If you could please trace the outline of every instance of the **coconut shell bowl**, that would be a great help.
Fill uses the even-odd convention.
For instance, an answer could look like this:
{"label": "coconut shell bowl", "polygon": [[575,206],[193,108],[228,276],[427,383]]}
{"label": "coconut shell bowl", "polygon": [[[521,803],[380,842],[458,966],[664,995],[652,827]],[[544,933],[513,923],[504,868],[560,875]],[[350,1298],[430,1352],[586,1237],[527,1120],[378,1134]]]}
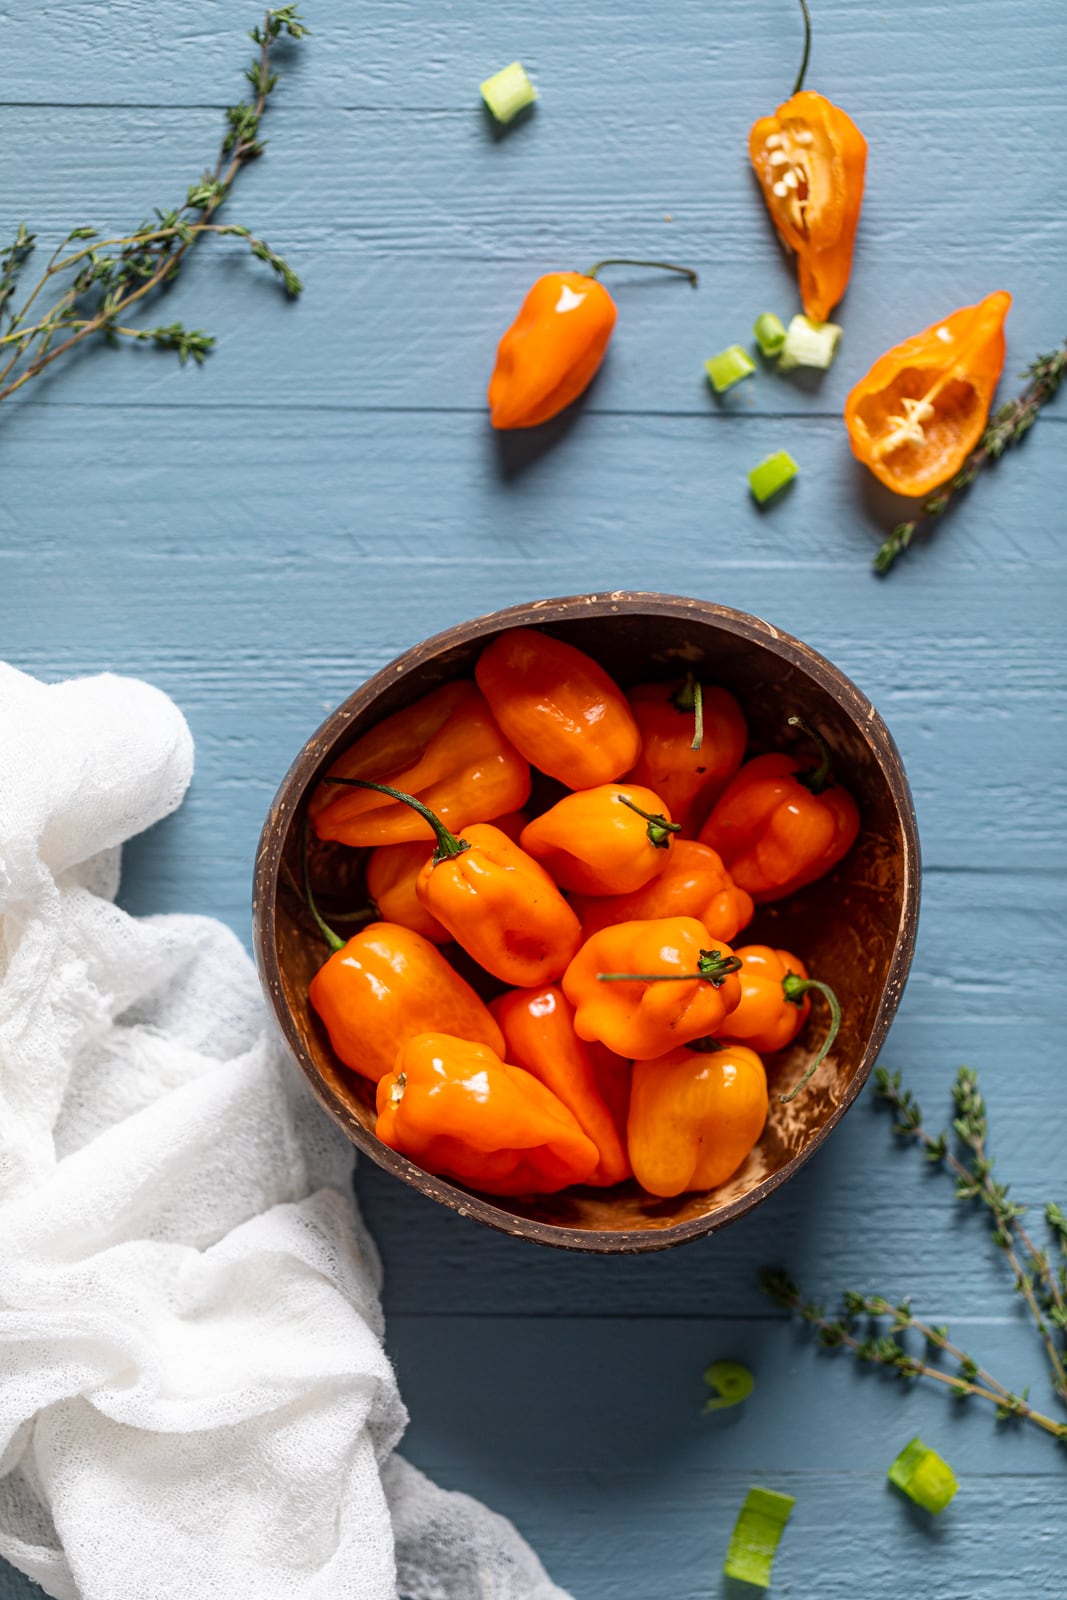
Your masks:
{"label": "coconut shell bowl", "polygon": [[[806,645],[757,618],[708,602],[653,593],[609,593],[535,602],[465,622],[411,648],[359,687],[329,716],[296,757],[270,809],[262,831],[254,875],[254,938],[261,978],[286,1044],[322,1108],[362,1153],[433,1200],[509,1234],[555,1246],[601,1253],[652,1251],[713,1232],[765,1202],[823,1144],[859,1095],[886,1036],[906,981],[917,925],[920,878],[918,838],[907,778],[892,738],[873,706],[838,669]],[[502,630],[535,627],[566,640],[594,657],[622,686],[697,670],[702,681],[732,690],[744,709],[750,732],[749,754],[797,747],[786,717],[796,715],[823,736],[833,753],[835,777],[856,797],[863,821],[857,842],[834,872],[780,901],[761,907],[737,943],[763,943],[795,951],[815,975],[832,984],[842,1004],[843,1022],[832,1051],[801,1095],[786,1105],[774,1091],[793,1084],[813,1057],[825,1026],[825,1008],[816,1003],[805,1030],[787,1051],[767,1058],[771,1107],[765,1131],[743,1166],[721,1187],[665,1200],[646,1194],[633,1181],[608,1189],[574,1187],[549,1196],[493,1200],[426,1172],[375,1138],[374,1085],[342,1066],[308,1000],[308,984],[329,953],[307,910],[301,890],[307,802],[321,777],[346,747],[378,722],[454,678],[470,677],[479,652]],[[338,856],[317,857],[315,879],[327,918],[363,901],[352,850],[332,845]],[[504,988],[482,974],[485,998]]]}

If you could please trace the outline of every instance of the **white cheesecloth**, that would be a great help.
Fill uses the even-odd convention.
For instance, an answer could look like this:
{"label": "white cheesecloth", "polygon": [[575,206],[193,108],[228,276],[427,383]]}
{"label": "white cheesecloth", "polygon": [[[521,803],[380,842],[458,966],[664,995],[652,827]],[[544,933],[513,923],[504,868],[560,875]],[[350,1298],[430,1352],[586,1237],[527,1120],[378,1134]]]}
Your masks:
{"label": "white cheesecloth", "polygon": [[211,919],[182,915],[133,918],[115,906],[121,843],[178,807],[192,774],[192,741],[182,715],[165,695],[143,683],[106,675],[47,686],[0,663],[0,1554],[59,1600],[493,1600],[567,1600],[510,1524],[465,1495],[442,1491],[393,1452],[407,1421],[384,1346],[377,1256],[352,1206],[352,1151],[303,1089],[273,1038],[252,964],[233,933]]}

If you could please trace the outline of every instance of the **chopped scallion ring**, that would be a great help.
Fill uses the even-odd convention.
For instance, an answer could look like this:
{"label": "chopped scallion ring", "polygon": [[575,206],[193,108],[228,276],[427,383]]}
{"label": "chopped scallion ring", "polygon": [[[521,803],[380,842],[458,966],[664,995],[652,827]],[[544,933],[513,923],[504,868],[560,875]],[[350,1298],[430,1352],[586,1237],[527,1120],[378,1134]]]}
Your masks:
{"label": "chopped scallion ring", "polygon": [[937,1515],[947,1506],[957,1492],[958,1482],[952,1470],[942,1457],[916,1437],[908,1443],[888,1469],[888,1480],[902,1490],[909,1498],[929,1512]]}
{"label": "chopped scallion ring", "polygon": [[755,1385],[752,1373],[745,1366],[733,1361],[717,1361],[709,1365],[704,1372],[704,1381],[714,1392],[713,1397],[709,1397],[703,1408],[705,1413],[726,1409],[742,1402],[752,1393]]}
{"label": "chopped scallion ring", "polygon": [[757,367],[742,347],[735,344],[727,348],[705,362],[705,368],[710,382],[717,393],[721,393],[727,390],[737,382],[755,372]]}
{"label": "chopped scallion ring", "polygon": [[786,341],[786,330],[780,319],[774,313],[763,313],[757,319],[753,326],[754,335],[764,356],[769,358],[778,355]]}
{"label": "chopped scallion ring", "polygon": [[480,92],[493,117],[499,122],[507,124],[519,113],[538,98],[538,93],[521,64],[517,60],[480,84]]}
{"label": "chopped scallion ring", "polygon": [[782,1533],[795,1503],[794,1497],[759,1487],[753,1487],[749,1491],[735,1524],[723,1569],[726,1576],[765,1588],[770,1586],[772,1565]]}
{"label": "chopped scallion ring", "polygon": [[761,505],[778,492],[795,477],[799,469],[796,463],[787,451],[782,450],[770,455],[748,472],[748,479],[751,491],[755,498]]}
{"label": "chopped scallion ring", "polygon": [[822,369],[827,369],[831,365],[843,331],[841,326],[828,322],[818,323],[799,313],[791,319],[780,354],[780,368],[785,371],[800,366]]}

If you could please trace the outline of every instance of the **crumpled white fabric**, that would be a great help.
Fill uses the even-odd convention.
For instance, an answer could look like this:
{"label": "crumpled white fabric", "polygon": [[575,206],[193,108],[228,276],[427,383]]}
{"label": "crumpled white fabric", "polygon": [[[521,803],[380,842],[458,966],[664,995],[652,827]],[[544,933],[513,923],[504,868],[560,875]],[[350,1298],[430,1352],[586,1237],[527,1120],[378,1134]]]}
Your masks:
{"label": "crumpled white fabric", "polygon": [[109,675],[46,686],[0,663],[0,1554],[60,1600],[551,1600],[567,1600],[510,1524],[466,1496],[441,1490],[393,1453],[407,1419],[384,1348],[377,1257],[351,1202],[352,1152],[306,1093],[272,1037],[252,965],[234,935],[215,921],[181,914],[134,919],[114,906],[121,843],[177,807],[192,775],[192,739],[176,706],[150,685]]}

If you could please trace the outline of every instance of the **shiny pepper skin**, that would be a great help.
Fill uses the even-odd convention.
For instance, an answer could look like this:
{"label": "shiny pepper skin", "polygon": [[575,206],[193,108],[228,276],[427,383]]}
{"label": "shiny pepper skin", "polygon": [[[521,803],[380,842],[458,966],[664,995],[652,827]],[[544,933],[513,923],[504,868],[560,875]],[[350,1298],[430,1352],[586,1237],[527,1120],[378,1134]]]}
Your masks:
{"label": "shiny pepper skin", "polygon": [[763,1056],[786,1048],[803,1029],[811,1010],[809,993],[803,993],[794,1000],[789,999],[782,983],[791,974],[803,980],[809,976],[805,964],[789,952],[760,945],[736,948],[735,953],[743,964],[738,975],[741,989],[741,1000],[727,1020],[723,1035],[733,1041],[743,1042]]}
{"label": "shiny pepper skin", "polygon": [[377,1091],[377,1138],[431,1172],[497,1196],[548,1193],[588,1180],[598,1165],[599,1152],[558,1097],[532,1074],[504,1062],[497,1051],[466,1039],[435,1031],[409,1038],[397,1052],[393,1069],[380,1079]]}
{"label": "shiny pepper skin", "polygon": [[[635,784],[609,784],[567,795],[553,807],[531,821],[521,834],[521,846],[544,865],[562,889],[590,895],[626,894],[638,889],[664,870],[669,856],[672,822],[658,795]],[[661,818],[662,824],[648,821],[648,817]]]}
{"label": "shiny pepper skin", "polygon": [[[505,738],[476,686],[466,679],[446,684],[383,721],[351,745],[331,767],[327,776],[365,779],[390,785],[420,797],[450,828],[459,829],[472,821],[488,821],[524,806],[530,792],[530,766]],[[407,805],[371,791],[319,783],[308,809],[317,837],[366,847],[433,839],[433,828]]]}
{"label": "shiny pepper skin", "polygon": [[604,356],[616,321],[617,308],[609,292],[595,279],[576,272],[559,272],[542,275],[530,289],[514,322],[501,338],[488,391],[491,426],[500,430],[533,427],[559,414],[588,387]]}
{"label": "shiny pepper skin", "polygon": [[416,885],[419,874],[431,857],[432,847],[429,841],[416,841],[411,843],[380,846],[369,854],[366,870],[366,890],[383,920],[411,929],[436,944],[448,943],[453,937],[423,906],[416,893]]}
{"label": "shiny pepper skin", "polygon": [[737,1171],[761,1136],[766,1121],[768,1098],[765,1071],[758,1055],[745,1045],[730,1045],[711,1054],[682,1047],[653,1060],[635,1062],[628,1125],[628,1148],[636,1180],[650,1193],[666,1198],[691,1190],[707,1190],[722,1184]]}
{"label": "shiny pepper skin", "polygon": [[637,758],[642,744],[636,720],[621,690],[598,663],[575,646],[533,629],[519,628],[503,632],[483,651],[475,668],[476,681],[506,737],[530,764],[574,790],[591,788],[622,776]]}
{"label": "shiny pepper skin", "polygon": [[863,135],[846,113],[816,92],[802,90],[753,125],[749,138],[749,154],[775,228],[784,244],[796,254],[799,291],[806,315],[817,322],[825,321],[844,294],[849,279],[856,231],[863,197],[867,148]]}
{"label": "shiny pepper skin", "polygon": [[557,984],[533,990],[513,991],[491,1002],[491,1011],[505,1037],[507,1059],[529,1071],[557,1095],[574,1116],[587,1137],[597,1146],[601,1160],[586,1182],[599,1186],[613,1185],[630,1176],[630,1165],[618,1126],[600,1088],[600,1076],[614,1070],[620,1078],[627,1073],[628,1063],[612,1059],[607,1063],[596,1058],[609,1055],[600,1044],[583,1042],[574,1031],[574,1010]]}
{"label": "shiny pepper skin", "polygon": [[629,781],[643,785],[659,794],[686,837],[694,837],[713,803],[742,763],[748,736],[746,723],[738,702],[728,691],[713,687],[701,689],[703,735],[700,750],[692,750],[695,726],[695,701],[691,674],[689,679],[641,684],[630,690],[627,696],[642,738],[642,753],[627,775]]}
{"label": "shiny pepper skin", "polygon": [[853,454],[892,490],[903,495],[924,496],[953,476],[976,446],[984,429],[1005,356],[1004,323],[1012,302],[1009,293],[999,290],[975,305],[964,307],[885,353],[853,388],[846,401],[844,415]]}
{"label": "shiny pepper skin", "polygon": [[[736,964],[731,949],[720,941],[712,942],[706,928],[694,918],[676,917],[649,921],[634,921],[605,928],[586,941],[568,968],[561,987],[575,1010],[575,1029],[580,1039],[599,1041],[616,1054],[640,1061],[653,1059],[684,1043],[723,1031],[728,1015],[740,1001],[740,986],[732,968]],[[620,981],[617,974],[635,975]],[[710,976],[701,976],[702,966]]]}
{"label": "shiny pepper skin", "polygon": [[702,923],[713,940],[731,942],[752,919],[755,904],[749,894],[735,885],[715,850],[694,840],[675,838],[671,844],[666,865],[658,875],[641,888],[629,894],[616,896],[572,896],[571,904],[579,917],[585,938],[614,923],[681,916],[692,917]]}
{"label": "shiny pepper skin", "polygon": [[400,1043],[433,1028],[447,1028],[502,1054],[505,1040],[485,1005],[431,943],[413,930],[379,921],[364,928],[329,958],[312,980],[309,989],[311,1003],[327,1029],[335,1053],[347,1067],[375,1081],[391,1069]]}

